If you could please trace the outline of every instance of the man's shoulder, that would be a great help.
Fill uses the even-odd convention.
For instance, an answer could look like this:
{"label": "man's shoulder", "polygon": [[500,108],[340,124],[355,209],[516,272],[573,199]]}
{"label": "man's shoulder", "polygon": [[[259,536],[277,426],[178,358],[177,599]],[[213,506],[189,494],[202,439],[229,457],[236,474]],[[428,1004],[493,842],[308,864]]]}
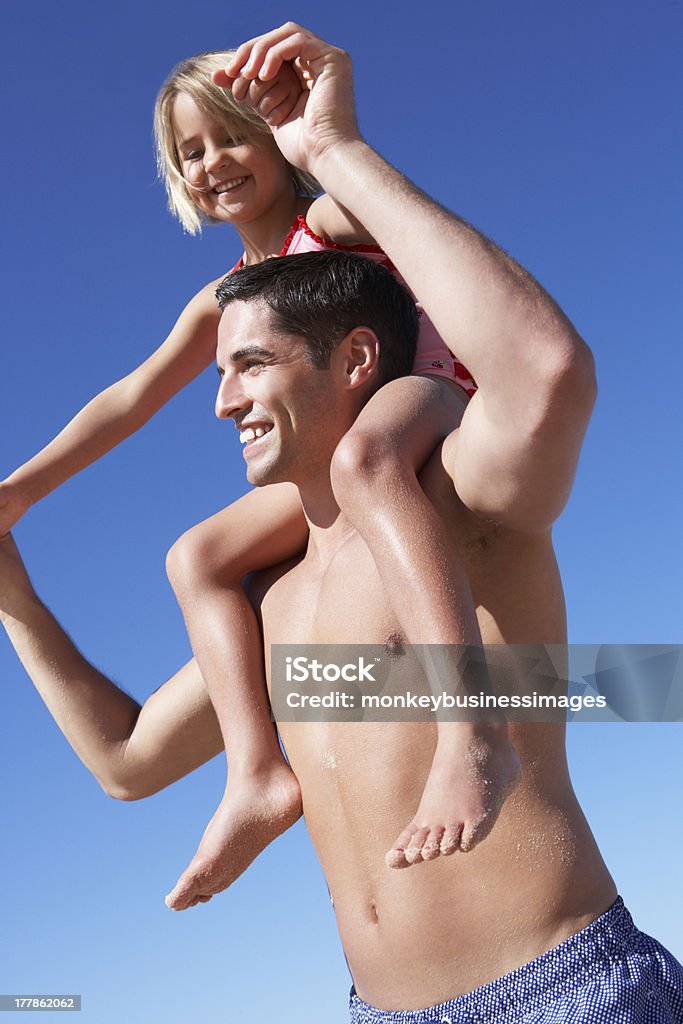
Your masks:
{"label": "man's shoulder", "polygon": [[259,612],[266,597],[270,594],[282,590],[286,590],[294,572],[303,560],[303,555],[297,558],[292,559],[269,568],[252,574],[245,579],[244,584],[245,590],[254,610]]}

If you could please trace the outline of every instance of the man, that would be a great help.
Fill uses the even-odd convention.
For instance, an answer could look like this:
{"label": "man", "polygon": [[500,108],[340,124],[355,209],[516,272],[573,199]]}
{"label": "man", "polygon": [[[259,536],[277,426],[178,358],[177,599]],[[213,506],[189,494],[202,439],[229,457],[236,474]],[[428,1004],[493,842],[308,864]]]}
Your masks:
{"label": "man", "polygon": [[[653,941],[637,931],[620,901],[572,790],[565,760],[562,725],[513,725],[512,736],[524,771],[490,835],[475,850],[403,872],[387,869],[383,852],[419,797],[431,761],[435,735],[421,724],[282,723],[281,736],[303,793],[307,824],[326,875],[355,989],[351,1013],[354,1022],[491,1021],[681,1021],[683,1013],[683,969]],[[480,390],[464,411],[461,423],[423,470],[422,486],[459,546],[470,580],[485,643],[564,643],[565,609],[549,529],[567,498],[595,391],[591,355],[561,312],[530,276],[477,232],[420,193],[366,145],[355,126],[349,57],[290,23],[242,47],[227,71],[246,95],[250,80],[276,73],[281,59],[296,61],[303,80],[298,115],[276,131],[277,143],[292,162],[307,168],[377,239],[424,305],[445,340],[473,372]],[[359,323],[335,346],[323,371],[307,359],[306,339],[276,327],[267,296],[273,280],[296,272],[296,257],[250,269],[226,284],[222,297],[231,307],[219,330],[218,364],[222,377],[216,411],[238,423],[259,417],[270,428],[249,455],[250,479],[259,484],[285,480],[296,483],[310,524],[311,542],[301,562],[261,581],[261,615],[266,656],[272,643],[400,643],[398,625],[365,544],[339,513],[332,486],[330,463],[341,439],[381,380],[382,345],[390,344]],[[142,709],[84,661],[36,597],[10,538],[0,544],[0,613],[9,635],[50,709],[78,753],[112,795],[138,798],[167,785],[216,753],[221,742],[199,673],[191,663],[149,699]],[[211,898],[197,890],[194,903]]]}

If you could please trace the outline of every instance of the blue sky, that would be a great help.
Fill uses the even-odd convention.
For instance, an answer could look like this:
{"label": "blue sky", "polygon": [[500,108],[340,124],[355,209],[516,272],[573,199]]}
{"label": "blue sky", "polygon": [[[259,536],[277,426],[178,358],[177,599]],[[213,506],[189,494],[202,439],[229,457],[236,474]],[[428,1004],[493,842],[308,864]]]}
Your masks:
{"label": "blue sky", "polygon": [[[167,215],[151,152],[151,116],[155,93],[174,62],[195,52],[236,44],[291,17],[353,53],[361,124],[369,141],[432,194],[486,232],[530,269],[566,309],[596,354],[601,391],[571,502],[556,530],[573,642],[672,643],[681,639],[680,451],[680,204],[674,100],[680,87],[681,4],[668,2],[422,4],[363,2],[315,4],[120,1],[115,5],[5,1],[0,72],[5,103],[2,172],[3,277],[0,475],[7,474],[44,444],[94,393],[132,369],[162,340],[185,302],[200,286],[229,268],[240,254],[237,238],[224,226],[193,240]],[[222,793],[223,768],[219,760],[154,799],[125,806],[106,799],[62,739],[4,641],[0,637],[2,817],[6,833],[0,863],[4,879],[0,992],[82,992],[84,1021],[227,1021],[255,1013],[289,1024],[343,1019],[348,981],[321,873],[301,824],[284,837],[224,896],[190,914],[171,915],[162,904]],[[243,463],[235,437],[213,418],[215,371],[209,370],[131,440],[36,507],[15,531],[39,590],[88,656],[141,700],[190,656],[182,622],[163,572],[164,554],[178,534],[244,491]],[[617,883],[641,925],[683,956],[677,851],[683,842],[680,811],[681,733],[679,725],[584,725],[570,729],[569,750],[576,789]]]}

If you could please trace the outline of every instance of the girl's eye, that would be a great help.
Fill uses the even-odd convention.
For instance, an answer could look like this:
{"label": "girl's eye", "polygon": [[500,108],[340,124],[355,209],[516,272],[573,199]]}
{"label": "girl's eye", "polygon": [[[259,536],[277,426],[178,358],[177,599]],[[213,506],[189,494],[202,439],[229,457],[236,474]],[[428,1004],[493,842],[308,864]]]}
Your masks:
{"label": "girl's eye", "polygon": [[193,161],[201,158],[202,154],[200,150],[195,150],[188,154],[186,159]]}

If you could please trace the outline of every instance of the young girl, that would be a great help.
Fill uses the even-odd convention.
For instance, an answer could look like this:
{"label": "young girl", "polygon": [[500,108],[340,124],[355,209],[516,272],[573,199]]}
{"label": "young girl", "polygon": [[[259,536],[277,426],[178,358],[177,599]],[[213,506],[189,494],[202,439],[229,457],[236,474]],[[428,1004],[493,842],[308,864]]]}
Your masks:
{"label": "young girl", "polygon": [[[191,864],[166,902],[176,910],[191,906],[228,886],[266,846],[301,815],[299,786],[281,754],[263,680],[262,647],[255,617],[240,583],[245,575],[296,556],[306,544],[307,524],[294,486],[283,484],[254,491],[183,536],[169,553],[168,572],[184,612],[190,638],[220,722],[230,769],[225,793]],[[335,247],[348,248],[389,264],[362,227],[327,195],[314,199],[318,183],[284,161],[269,130],[286,119],[300,96],[301,82],[289,64],[271,82],[241,81],[235,90],[254,110],[214,83],[233,55],[228,51],[197,56],[179,65],[160,91],[155,112],[156,151],[171,210],[191,234],[206,222],[234,224],[245,249],[238,268],[277,255]],[[333,484],[340,507],[369,545],[408,642],[440,645],[478,643],[480,638],[469,585],[458,553],[418,484],[417,473],[430,453],[457,425],[475,383],[448,350],[418,306],[421,322],[414,376],[389,383],[372,398],[334,455]],[[133,433],[214,359],[219,317],[212,281],[189,302],[166,341],[138,368],[93,399],[46,448],[0,484],[0,534],[5,534],[30,506]],[[471,848],[487,834],[518,775],[518,760],[503,720],[494,724],[440,723],[432,768],[416,815],[388,852],[387,864],[397,867]],[[243,444],[257,443],[260,433],[247,429],[240,437]]]}

